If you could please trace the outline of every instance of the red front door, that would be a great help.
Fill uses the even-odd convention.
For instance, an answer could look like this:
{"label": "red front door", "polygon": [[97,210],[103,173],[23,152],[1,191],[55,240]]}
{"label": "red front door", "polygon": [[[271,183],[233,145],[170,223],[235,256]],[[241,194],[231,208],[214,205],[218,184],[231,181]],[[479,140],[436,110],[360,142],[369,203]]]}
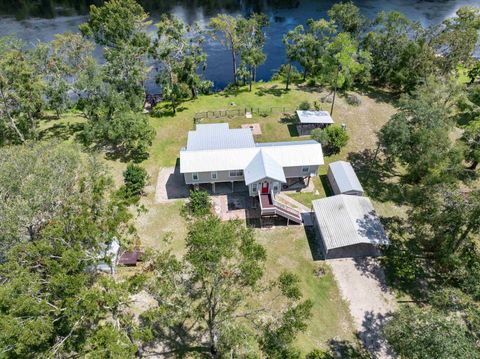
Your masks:
{"label": "red front door", "polygon": [[264,182],[263,184],[262,182],[262,192],[260,193],[264,194],[268,194],[269,192],[269,184],[268,182]]}

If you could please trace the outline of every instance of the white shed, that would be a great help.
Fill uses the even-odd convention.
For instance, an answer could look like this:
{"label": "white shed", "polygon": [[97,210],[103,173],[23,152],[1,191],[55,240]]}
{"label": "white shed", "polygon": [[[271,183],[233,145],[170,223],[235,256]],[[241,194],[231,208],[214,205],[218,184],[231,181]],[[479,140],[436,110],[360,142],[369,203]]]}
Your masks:
{"label": "white shed", "polygon": [[337,161],[330,164],[328,170],[327,175],[334,194],[344,194],[362,196],[364,191],[353,168],[349,162],[341,161]]}

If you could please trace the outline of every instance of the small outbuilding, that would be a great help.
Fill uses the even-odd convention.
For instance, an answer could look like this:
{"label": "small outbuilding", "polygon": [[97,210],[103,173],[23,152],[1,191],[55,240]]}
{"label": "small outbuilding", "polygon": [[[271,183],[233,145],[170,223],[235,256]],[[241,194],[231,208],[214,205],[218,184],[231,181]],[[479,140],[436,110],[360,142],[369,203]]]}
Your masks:
{"label": "small outbuilding", "polygon": [[363,188],[353,168],[349,162],[343,161],[337,161],[330,164],[327,172],[327,176],[330,184],[333,191],[336,195],[340,194],[344,194],[362,196],[364,192]]}
{"label": "small outbuilding", "polygon": [[371,256],[376,256],[380,254],[379,245],[389,245],[390,241],[380,220],[375,211],[370,199],[366,197],[343,195],[337,195],[313,201],[312,203],[314,215],[314,225],[321,239],[322,250],[326,259]]}
{"label": "small outbuilding", "polygon": [[327,111],[300,110],[296,111],[298,119],[297,127],[297,131],[299,135],[309,135],[313,129],[320,128],[324,128],[334,123],[333,119]]}

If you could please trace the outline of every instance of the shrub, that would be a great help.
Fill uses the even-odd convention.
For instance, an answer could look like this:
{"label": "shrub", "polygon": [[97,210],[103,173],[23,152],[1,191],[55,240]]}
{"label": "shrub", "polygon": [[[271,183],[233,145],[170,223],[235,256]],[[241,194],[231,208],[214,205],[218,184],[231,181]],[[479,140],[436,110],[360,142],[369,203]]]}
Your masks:
{"label": "shrub", "polygon": [[211,209],[211,202],[208,193],[205,191],[190,191],[189,201],[188,205],[189,209],[191,215],[196,216],[194,217],[203,216],[209,214]]}
{"label": "shrub", "polygon": [[358,106],[361,105],[361,101],[359,97],[353,94],[349,94],[346,96],[346,100],[347,104],[354,106]]}
{"label": "shrub", "polygon": [[307,101],[303,101],[303,103],[302,101],[298,107],[299,110],[309,110],[311,107],[309,102]]}
{"label": "shrub", "polygon": [[317,349],[314,349],[306,355],[305,359],[333,359],[333,356],[329,353],[325,351]]}
{"label": "shrub", "polygon": [[125,188],[125,193],[126,197],[132,197],[139,196],[143,194],[143,190],[146,184],[148,176],[146,170],[138,165],[132,163],[127,166],[127,169],[123,173]]}
{"label": "shrub", "polygon": [[339,153],[341,149],[348,143],[349,137],[348,133],[345,130],[338,126],[331,125],[323,129],[314,129],[311,133],[311,137],[315,140],[322,144],[324,149],[327,154],[334,154]]}

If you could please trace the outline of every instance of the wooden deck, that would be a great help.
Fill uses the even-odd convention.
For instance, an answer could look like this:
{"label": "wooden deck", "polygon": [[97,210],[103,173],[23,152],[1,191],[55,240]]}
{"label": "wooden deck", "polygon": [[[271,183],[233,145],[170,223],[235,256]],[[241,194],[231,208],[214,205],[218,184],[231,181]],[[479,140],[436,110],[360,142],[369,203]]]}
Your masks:
{"label": "wooden deck", "polygon": [[303,222],[301,214],[297,211],[285,205],[282,205],[272,199],[272,196],[269,194],[260,194],[259,196],[261,211],[261,216],[270,216],[275,215],[280,216],[299,224],[302,224]]}

